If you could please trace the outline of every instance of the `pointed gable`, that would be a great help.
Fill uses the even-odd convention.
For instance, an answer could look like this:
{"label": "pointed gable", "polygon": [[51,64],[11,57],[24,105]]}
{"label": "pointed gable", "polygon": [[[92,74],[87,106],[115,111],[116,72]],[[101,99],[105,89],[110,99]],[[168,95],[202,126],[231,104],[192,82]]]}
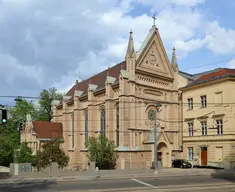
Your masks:
{"label": "pointed gable", "polygon": [[137,71],[144,71],[148,73],[153,74],[171,79],[173,80],[173,71],[167,55],[163,44],[159,34],[158,29],[153,26],[144,42],[143,43],[138,53],[137,54],[137,65],[136,67]]}

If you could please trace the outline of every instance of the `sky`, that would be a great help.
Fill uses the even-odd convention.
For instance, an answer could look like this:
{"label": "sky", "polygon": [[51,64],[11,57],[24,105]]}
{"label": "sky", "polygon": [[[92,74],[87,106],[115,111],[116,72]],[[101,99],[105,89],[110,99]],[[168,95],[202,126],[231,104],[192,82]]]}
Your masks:
{"label": "sky", "polygon": [[[47,89],[51,87],[56,87],[60,93],[66,93],[77,80],[82,80],[124,60],[130,30],[132,28],[136,51],[140,47],[153,23],[152,16],[154,13],[157,18],[156,25],[159,31],[169,58],[171,59],[172,47],[175,46],[180,70],[190,73],[196,73],[220,67],[235,68],[235,23],[233,19],[235,15],[235,1],[230,0],[117,0],[37,0],[0,0],[0,96],[22,96],[37,97],[42,89]],[[10,104],[14,98],[0,98],[0,104]]]}

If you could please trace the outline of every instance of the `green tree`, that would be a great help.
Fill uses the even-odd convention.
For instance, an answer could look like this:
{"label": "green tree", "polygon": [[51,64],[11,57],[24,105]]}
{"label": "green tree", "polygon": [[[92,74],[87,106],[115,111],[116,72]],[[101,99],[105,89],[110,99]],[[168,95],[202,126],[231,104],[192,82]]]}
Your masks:
{"label": "green tree", "polygon": [[37,153],[35,157],[35,166],[36,166],[38,171],[40,171],[41,167],[42,169],[45,164],[44,161],[44,156],[42,151],[37,151]]}
{"label": "green tree", "polygon": [[118,158],[118,154],[116,150],[115,149],[116,147],[113,141],[109,141],[104,135],[100,134],[98,138],[94,137],[90,137],[87,143],[85,144],[88,151],[87,154],[89,161],[96,161],[96,166],[100,167],[98,168],[101,169],[114,169],[116,166],[116,162]]}
{"label": "green tree", "polygon": [[45,168],[54,162],[58,163],[59,168],[62,168],[67,166],[69,161],[69,158],[61,148],[60,146],[62,142],[62,141],[58,139],[54,139],[49,141],[42,146],[43,150],[42,151],[37,153],[36,158],[36,164],[38,169],[43,168]]}
{"label": "green tree", "polygon": [[14,107],[10,109],[10,118],[14,120],[14,122],[18,123],[20,122],[24,122],[26,120],[26,116],[27,114],[31,114],[32,119],[35,120],[36,120],[38,116],[38,112],[35,107],[33,103],[28,101],[24,99],[22,99],[17,101]]}
{"label": "green tree", "polygon": [[5,137],[1,135],[0,136],[0,165],[8,167],[11,164],[9,163],[13,163],[14,159],[14,146],[12,146],[13,143]]}
{"label": "green tree", "polygon": [[50,121],[52,119],[52,115],[51,104],[52,100],[61,100],[62,98],[62,94],[58,93],[57,94],[57,89],[53,87],[54,88],[49,88],[48,90],[44,89],[40,94],[39,102],[40,106],[40,111],[39,120],[44,121]]}
{"label": "green tree", "polygon": [[37,111],[34,106],[32,102],[29,102],[24,99],[19,99],[21,100],[18,100],[13,108],[9,109],[10,115],[9,115],[7,124],[3,125],[0,125],[0,165],[7,166],[14,162],[15,159],[16,149],[20,147],[19,139],[20,139],[19,131],[18,130],[20,122],[24,122],[26,119],[26,114],[31,114],[34,120],[37,116]]}
{"label": "green tree", "polygon": [[14,162],[14,158],[15,150],[19,145],[19,136],[17,128],[17,123],[11,119],[9,119],[7,124],[3,125],[0,125],[0,165],[9,167],[7,166],[11,165],[9,164]]}
{"label": "green tree", "polygon": [[35,156],[33,156],[32,151],[29,147],[28,147],[26,142],[22,142],[24,143],[21,143],[20,150],[17,162],[20,163],[32,163],[34,165],[35,160]]}

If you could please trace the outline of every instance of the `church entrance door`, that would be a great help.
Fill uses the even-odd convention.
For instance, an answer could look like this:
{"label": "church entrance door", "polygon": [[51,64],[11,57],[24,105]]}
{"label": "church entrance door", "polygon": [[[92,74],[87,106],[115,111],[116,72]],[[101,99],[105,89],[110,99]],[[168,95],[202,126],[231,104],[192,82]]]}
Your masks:
{"label": "church entrance door", "polygon": [[168,149],[166,144],[162,142],[161,141],[158,145],[158,163],[159,167],[167,167],[168,163],[167,152],[168,154]]}

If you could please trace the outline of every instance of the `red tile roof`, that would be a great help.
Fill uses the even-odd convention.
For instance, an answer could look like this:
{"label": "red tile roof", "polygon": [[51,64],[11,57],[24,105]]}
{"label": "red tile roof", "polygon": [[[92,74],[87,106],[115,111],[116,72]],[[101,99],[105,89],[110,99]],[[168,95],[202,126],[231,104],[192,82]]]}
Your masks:
{"label": "red tile roof", "polygon": [[62,123],[53,122],[37,121],[33,121],[33,126],[35,130],[36,134],[38,138],[43,138],[47,139],[56,138],[63,138],[63,127]]}
{"label": "red tile roof", "polygon": [[208,74],[204,75],[197,79],[195,80],[198,81],[204,81],[213,80],[215,78],[219,78],[224,77],[230,75],[235,75],[235,69],[229,69],[223,68],[219,70]]}
{"label": "red tile roof", "polygon": [[112,67],[107,69],[107,70],[100,72],[100,73],[93,76],[84,81],[80,82],[72,87],[66,94],[66,96],[73,96],[76,89],[77,90],[78,90],[86,92],[88,88],[88,84],[93,84],[98,85],[97,89],[101,88],[105,86],[106,77],[109,76],[116,78],[118,79],[115,81],[118,81],[119,76],[121,69],[125,70],[126,68],[126,62],[124,61]]}
{"label": "red tile roof", "polygon": [[216,69],[208,73],[206,73],[203,75],[199,76],[199,78],[195,79],[193,82],[186,86],[187,87],[189,87],[200,84],[210,81],[214,81],[215,80],[224,78],[232,76],[233,77],[235,77],[235,69],[221,68],[217,68],[219,69]]}

